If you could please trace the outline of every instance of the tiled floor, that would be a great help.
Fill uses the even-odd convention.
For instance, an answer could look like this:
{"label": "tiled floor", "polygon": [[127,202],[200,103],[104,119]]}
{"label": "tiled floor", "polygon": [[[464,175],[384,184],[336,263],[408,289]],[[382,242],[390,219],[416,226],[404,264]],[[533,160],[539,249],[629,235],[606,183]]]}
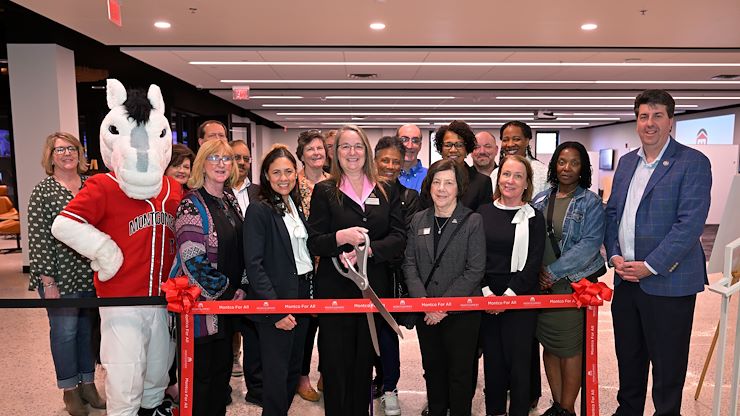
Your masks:
{"label": "tiled floor", "polygon": [[[0,309],[0,366],[4,375],[0,378],[0,416],[24,415],[61,416],[66,415],[60,393],[55,387],[55,381],[48,343],[48,321],[43,309]],[[689,370],[684,391],[683,415],[702,416],[711,414],[713,388],[715,384],[713,361],[708,373],[702,393],[697,401],[693,399],[700,374],[718,319],[720,299],[718,295],[705,291],[698,296],[690,356]],[[418,345],[415,332],[405,331],[405,339],[401,341],[402,374],[399,386],[403,416],[417,416],[425,402],[425,396]],[[604,306],[600,312],[599,349],[599,366],[601,415],[610,415],[616,408],[617,377],[610,309]],[[35,293],[26,291],[28,276],[20,273],[21,264],[20,254],[0,255],[0,290],[3,298],[35,298]],[[260,415],[260,409],[243,401],[243,379],[232,378],[234,404],[229,407],[228,415]],[[305,416],[323,415],[322,403],[308,403],[296,396],[290,414]],[[728,415],[729,374],[732,361],[729,357],[725,365],[724,402],[721,414]],[[474,405],[473,415],[483,415],[481,370]],[[545,384],[538,414],[549,407],[549,391]],[[12,246],[13,241],[0,240],[0,248]],[[737,316],[737,300],[732,303],[731,316]],[[375,415],[384,414],[377,400]],[[98,385],[102,387],[102,369],[98,373]],[[602,278],[611,285],[611,272]],[[315,386],[317,374],[313,373],[312,378]],[[91,415],[100,415],[104,412],[92,412]],[[709,280],[716,280],[719,276],[712,276]],[[652,413],[652,409],[647,409],[646,414]],[[729,345],[728,355],[733,350]],[[734,328],[734,319],[730,326]]]}

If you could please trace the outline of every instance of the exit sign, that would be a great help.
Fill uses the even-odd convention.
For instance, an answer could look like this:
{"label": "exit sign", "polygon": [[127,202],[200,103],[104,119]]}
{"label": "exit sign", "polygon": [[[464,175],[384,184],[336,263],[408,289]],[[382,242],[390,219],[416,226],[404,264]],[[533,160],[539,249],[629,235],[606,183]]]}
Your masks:
{"label": "exit sign", "polygon": [[249,100],[249,86],[236,86],[232,87],[232,96],[233,100]]}
{"label": "exit sign", "polygon": [[120,6],[120,0],[107,0],[108,12],[108,19],[117,26],[122,27],[121,13]]}

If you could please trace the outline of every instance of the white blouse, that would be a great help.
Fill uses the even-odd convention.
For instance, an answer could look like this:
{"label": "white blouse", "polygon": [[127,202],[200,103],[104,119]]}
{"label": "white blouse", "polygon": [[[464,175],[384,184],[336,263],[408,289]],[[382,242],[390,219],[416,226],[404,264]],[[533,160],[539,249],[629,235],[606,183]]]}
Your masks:
{"label": "white blouse", "polygon": [[297,274],[302,275],[312,271],[313,267],[310,255],[307,246],[307,231],[305,226],[301,220],[296,206],[292,198],[288,198],[290,206],[290,213],[286,212],[283,218],[286,228],[290,237],[294,258],[296,264]]}

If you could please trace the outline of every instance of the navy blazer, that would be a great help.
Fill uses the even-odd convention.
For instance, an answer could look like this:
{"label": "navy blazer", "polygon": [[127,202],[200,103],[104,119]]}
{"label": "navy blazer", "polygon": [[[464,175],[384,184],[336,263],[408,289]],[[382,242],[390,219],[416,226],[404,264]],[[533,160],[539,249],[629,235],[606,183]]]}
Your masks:
{"label": "navy blazer", "polygon": [[[243,234],[245,265],[249,286],[247,293],[247,300],[299,299],[299,280],[290,238],[282,216],[275,211],[269,204],[262,200],[252,200],[249,205],[246,212],[243,228]],[[267,315],[259,315],[249,314],[249,318],[255,321],[276,322],[283,318],[287,314]],[[296,203],[301,220],[306,224],[300,203]]]}
{"label": "navy blazer", "polygon": [[[706,262],[700,239],[709,210],[712,179],[710,161],[705,155],[670,138],[669,144],[649,180],[637,211],[635,233],[635,259],[647,262],[658,274],[642,278],[638,284],[646,294],[662,296],[688,296],[702,291],[707,283]],[[636,150],[621,157],[613,179],[612,192],[606,208],[606,222],[605,245],[608,259],[616,255],[622,255],[618,239],[619,226],[625,206],[629,186],[640,159]],[[615,273],[615,287],[623,280]]]}

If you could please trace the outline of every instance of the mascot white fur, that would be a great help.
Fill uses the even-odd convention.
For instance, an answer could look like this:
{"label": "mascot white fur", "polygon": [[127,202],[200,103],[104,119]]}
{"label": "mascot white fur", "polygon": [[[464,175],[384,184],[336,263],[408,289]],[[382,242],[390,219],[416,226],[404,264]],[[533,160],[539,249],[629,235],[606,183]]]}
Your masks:
{"label": "mascot white fur", "polygon": [[[56,238],[90,259],[95,272],[95,285],[98,297],[123,297],[160,296],[160,286],[166,279],[176,253],[174,234],[174,217],[182,196],[181,186],[170,178],[163,176],[171,155],[172,136],[168,121],[164,115],[164,103],[159,87],[151,85],[147,93],[136,90],[128,91],[118,80],[108,79],[107,84],[107,103],[110,110],[100,128],[100,145],[103,161],[112,172],[91,177],[83,188],[54,221],[51,232]],[[162,402],[168,382],[168,371],[175,350],[170,334],[165,306],[140,306],[135,307],[101,307],[101,361],[107,372],[106,382],[107,412],[108,416],[169,415],[172,410]]]}

